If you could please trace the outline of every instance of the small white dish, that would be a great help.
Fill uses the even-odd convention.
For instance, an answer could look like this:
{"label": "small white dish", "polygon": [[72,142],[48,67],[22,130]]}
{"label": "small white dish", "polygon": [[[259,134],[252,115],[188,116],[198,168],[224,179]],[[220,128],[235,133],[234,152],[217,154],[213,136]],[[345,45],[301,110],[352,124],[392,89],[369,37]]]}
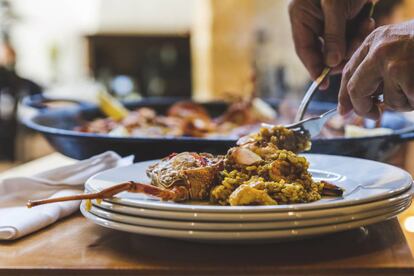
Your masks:
{"label": "small white dish", "polygon": [[[304,154],[310,164],[310,169],[315,179],[326,180],[345,189],[344,197],[324,198],[316,202],[308,203],[285,205],[259,206],[219,206],[196,203],[178,203],[161,201],[141,194],[124,192],[117,195],[114,199],[108,200],[113,203],[148,209],[200,213],[204,212],[221,213],[247,213],[284,212],[335,208],[360,204],[388,198],[407,190],[412,186],[412,178],[406,171],[390,165],[374,161],[350,157],[315,154]],[[146,174],[147,167],[157,161],[147,161],[128,166],[108,170],[98,174],[89,179],[85,185],[87,191],[96,192],[114,185],[131,180],[146,183],[150,182]]]}
{"label": "small white dish", "polygon": [[280,230],[246,231],[212,231],[190,230],[167,229],[141,226],[117,222],[98,217],[85,210],[84,205],[81,205],[81,212],[86,218],[99,225],[116,230],[146,235],[186,240],[210,242],[230,242],[234,243],[241,242],[259,242],[268,240],[275,241],[284,241],[294,239],[299,239],[311,236],[319,235],[343,231],[363,226],[390,219],[405,210],[408,207],[403,207],[398,210],[381,215],[359,220],[335,224],[301,228]]}

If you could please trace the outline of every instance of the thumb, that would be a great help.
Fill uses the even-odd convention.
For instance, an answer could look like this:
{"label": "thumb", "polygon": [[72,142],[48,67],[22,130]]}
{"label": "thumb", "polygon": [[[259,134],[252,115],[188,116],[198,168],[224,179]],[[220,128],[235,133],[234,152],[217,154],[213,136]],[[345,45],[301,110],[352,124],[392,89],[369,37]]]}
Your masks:
{"label": "thumb", "polygon": [[342,8],[341,1],[327,0],[322,0],[321,3],[324,16],[324,24],[325,22],[324,31],[324,47],[325,61],[326,65],[330,67],[334,67],[341,63],[344,58],[346,49],[346,17],[345,12]]}

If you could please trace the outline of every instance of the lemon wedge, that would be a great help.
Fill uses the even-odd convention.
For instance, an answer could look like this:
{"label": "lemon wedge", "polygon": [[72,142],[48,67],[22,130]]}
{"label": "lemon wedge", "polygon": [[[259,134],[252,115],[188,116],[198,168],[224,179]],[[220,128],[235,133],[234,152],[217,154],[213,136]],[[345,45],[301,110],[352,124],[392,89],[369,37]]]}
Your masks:
{"label": "lemon wedge", "polygon": [[127,116],[129,111],[115,98],[105,91],[101,91],[98,95],[99,105],[104,114],[113,119],[118,121],[121,120]]}

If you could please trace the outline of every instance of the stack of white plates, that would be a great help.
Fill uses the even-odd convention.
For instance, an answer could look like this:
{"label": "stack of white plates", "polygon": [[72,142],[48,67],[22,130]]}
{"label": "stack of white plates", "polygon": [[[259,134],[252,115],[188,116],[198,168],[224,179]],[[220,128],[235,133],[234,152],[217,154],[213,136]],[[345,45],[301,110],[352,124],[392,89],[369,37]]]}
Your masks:
{"label": "stack of white plates", "polygon": [[[185,203],[163,202],[145,195],[124,192],[119,194],[113,199],[100,202],[93,201],[92,207],[88,212],[83,202],[81,210],[85,217],[102,226],[124,231],[148,235],[181,239],[205,241],[229,241],[236,242],[245,241],[278,240],[292,239],[341,231],[359,227],[393,218],[410,206],[413,193],[411,176],[405,171],[393,166],[369,160],[338,156],[309,154],[306,157],[311,165],[310,171],[315,179],[328,181],[345,189],[344,196],[339,198],[324,198],[317,202],[287,205],[265,206],[218,206],[193,202]],[[148,161],[103,172],[89,179],[86,184],[86,192],[95,192],[119,183],[131,180],[150,183],[145,173],[146,168],[156,161]]]}

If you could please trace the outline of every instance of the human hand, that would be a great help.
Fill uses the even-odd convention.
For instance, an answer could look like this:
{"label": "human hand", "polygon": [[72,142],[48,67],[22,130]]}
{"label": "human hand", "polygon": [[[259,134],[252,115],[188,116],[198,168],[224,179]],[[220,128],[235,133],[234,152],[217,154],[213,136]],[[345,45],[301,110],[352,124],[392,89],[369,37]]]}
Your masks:
{"label": "human hand", "polygon": [[[350,57],[352,52],[356,49],[366,36],[374,29],[375,25],[372,19],[368,17],[358,18],[360,13],[365,5],[372,1],[366,0],[343,0],[339,1],[331,0],[292,0],[289,5],[289,12],[295,49],[299,57],[314,80],[318,77],[326,66],[333,68],[332,72],[337,72],[341,70],[344,64],[344,60]],[[349,39],[347,44],[347,36],[351,36],[354,39]],[[327,86],[326,83],[322,87]]]}
{"label": "human hand", "polygon": [[375,103],[374,96],[379,94],[383,94],[385,107],[398,111],[409,111],[414,109],[414,20],[404,23],[384,26],[378,28],[368,36],[346,65],[343,72],[339,97],[339,112],[343,115],[349,112],[353,109],[358,115],[376,119],[381,114],[379,106]]}

